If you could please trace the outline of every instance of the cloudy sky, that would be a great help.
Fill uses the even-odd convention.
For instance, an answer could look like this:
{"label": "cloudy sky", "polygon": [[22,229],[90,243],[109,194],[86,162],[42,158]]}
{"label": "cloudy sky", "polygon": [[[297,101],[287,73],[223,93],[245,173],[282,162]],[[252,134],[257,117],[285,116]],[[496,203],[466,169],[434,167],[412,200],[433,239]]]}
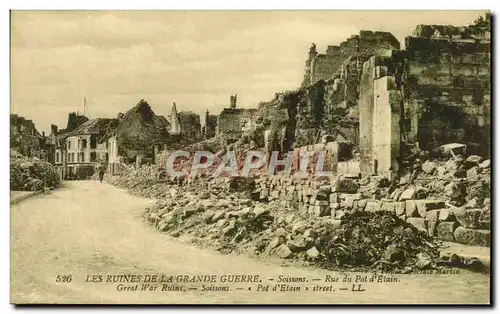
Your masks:
{"label": "cloudy sky", "polygon": [[33,119],[39,130],[49,132],[51,123],[65,128],[68,111],[83,111],[83,97],[87,98],[90,117],[115,117],[117,113],[126,111],[143,98],[147,100],[157,114],[169,114],[173,100],[177,103],[178,110],[191,110],[201,114],[207,109],[216,114],[229,103],[229,94],[238,93],[240,107],[254,107],[259,101],[268,100],[277,92],[298,87],[303,77],[304,64],[310,44],[314,41],[322,52],[328,44],[338,44],[361,29],[391,31],[402,44],[417,24],[440,24],[467,25],[482,13],[477,11],[387,11],[383,12],[353,11],[234,11],[230,12],[200,11],[14,11],[11,15],[11,112]]}

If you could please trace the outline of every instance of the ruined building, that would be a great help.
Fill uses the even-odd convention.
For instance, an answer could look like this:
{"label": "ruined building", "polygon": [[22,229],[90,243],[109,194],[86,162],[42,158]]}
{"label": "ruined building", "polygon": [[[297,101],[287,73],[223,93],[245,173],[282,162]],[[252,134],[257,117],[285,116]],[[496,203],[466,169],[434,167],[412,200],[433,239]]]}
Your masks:
{"label": "ruined building", "polygon": [[172,106],[171,113],[168,119],[171,125],[170,130],[169,129],[170,134],[180,134],[181,130],[180,129],[180,121],[177,110],[175,101]]}
{"label": "ruined building", "polygon": [[453,142],[467,144],[469,152],[488,156],[490,149],[490,87],[490,40],[488,34],[471,34],[467,27],[460,27],[429,25],[418,25],[413,35],[406,37],[406,51],[393,51],[390,56],[373,56],[364,64],[360,94],[360,139],[361,169],[363,173],[370,174],[392,170],[397,171],[400,167],[399,160],[404,157],[403,148],[408,147],[416,147],[426,150],[431,150],[441,145]]}
{"label": "ruined building", "polygon": [[51,153],[52,147],[50,143],[43,132],[40,134],[32,120],[26,118],[15,114],[10,114],[10,148],[15,150],[22,155],[37,157],[46,160],[51,161]]}
{"label": "ruined building", "polygon": [[88,121],[89,119],[84,115],[77,112],[71,112],[70,114],[69,112],[67,124],[65,131],[70,132],[74,130],[82,124]]}
{"label": "ruined building", "polygon": [[237,108],[237,95],[230,95],[230,107],[222,110],[217,119],[216,134],[223,134],[227,137],[237,139],[241,136],[243,132],[251,128],[255,123],[257,116],[258,109],[253,108],[249,109],[241,108]]}
{"label": "ruined building", "polygon": [[203,137],[206,139],[214,137],[216,132],[217,124],[217,116],[215,115],[210,115],[209,111],[207,110],[205,114],[204,127],[203,125],[202,131]]}
{"label": "ruined building", "polygon": [[[404,159],[411,148],[429,151],[448,143],[466,143],[468,152],[486,157],[490,151],[491,109],[490,45],[490,30],[478,29],[473,25],[461,27],[432,25],[418,25],[412,35],[405,38],[406,50],[401,50],[398,42],[390,33],[361,31],[359,35],[353,36],[338,46],[329,46],[326,54],[318,54],[315,45],[311,47],[306,64],[303,84],[298,90],[287,92],[285,97],[273,101],[286,117],[280,128],[286,130],[280,140],[287,147],[300,147],[318,144],[325,134],[351,142],[359,153],[359,169],[365,175],[399,173]],[[275,122],[280,116],[271,116],[266,119]]]}
{"label": "ruined building", "polygon": [[199,115],[191,111],[184,111],[178,112],[175,101],[172,106],[171,113],[168,120],[171,126],[169,132],[174,135],[180,135],[188,138],[194,140],[199,140],[202,138],[201,131],[201,120]]}
{"label": "ruined building", "polygon": [[201,120],[199,115],[191,111],[182,111],[178,113],[180,124],[180,134],[190,139],[195,140],[199,140],[202,138],[201,133]]}
{"label": "ruined building", "polygon": [[303,85],[308,85],[313,84],[319,80],[328,80],[339,71],[345,61],[353,55],[362,54],[382,54],[393,49],[400,49],[400,44],[396,38],[390,33],[386,32],[375,32],[363,30],[357,35],[353,35],[338,46],[329,45],[323,55],[316,51],[316,45],[312,44],[309,52],[309,56],[306,62],[306,70]]}

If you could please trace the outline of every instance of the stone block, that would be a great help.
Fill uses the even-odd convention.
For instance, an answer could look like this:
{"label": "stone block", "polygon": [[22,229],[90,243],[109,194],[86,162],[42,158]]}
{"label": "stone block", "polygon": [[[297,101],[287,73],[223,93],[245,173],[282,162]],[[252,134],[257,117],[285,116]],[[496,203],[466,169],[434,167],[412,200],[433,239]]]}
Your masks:
{"label": "stone block", "polygon": [[372,200],[366,199],[362,199],[358,201],[357,206],[358,204],[358,209],[363,210],[365,210],[366,204],[367,206],[368,201],[374,201]]}
{"label": "stone block", "polygon": [[282,235],[279,235],[270,242],[269,243],[266,249],[268,252],[277,247],[285,243],[286,242],[286,238]]}
{"label": "stone block", "polygon": [[314,205],[325,206],[329,206],[330,202],[329,204],[329,201],[323,200],[316,200],[314,204]]}
{"label": "stone block", "polygon": [[435,222],[437,222],[439,217],[440,211],[439,209],[434,209],[436,210],[431,210],[427,212],[425,216],[425,220]]}
{"label": "stone block", "polygon": [[476,228],[478,223],[479,218],[481,214],[481,210],[479,209],[473,209],[455,208],[453,211],[455,218],[462,227],[469,228]]}
{"label": "stone block", "polygon": [[406,200],[405,203],[406,216],[409,217],[418,217],[419,215],[417,209],[416,201],[414,200]]}
{"label": "stone block", "polygon": [[300,220],[298,221],[296,221],[292,226],[292,232],[299,233],[303,233],[309,228],[309,224],[307,222]]}
{"label": "stone block", "polygon": [[436,174],[439,176],[444,176],[448,171],[445,167],[441,166],[440,166],[436,168]]}
{"label": "stone block", "polygon": [[445,191],[446,195],[452,198],[458,198],[464,195],[465,191],[465,187],[464,185],[460,185],[455,182],[450,182],[449,184],[445,185]]}
{"label": "stone block", "polygon": [[442,221],[437,224],[436,229],[436,235],[439,240],[444,241],[455,242],[454,231],[457,226],[458,226],[456,222],[450,221]]}
{"label": "stone block", "polygon": [[416,200],[415,203],[416,204],[418,213],[421,218],[425,218],[428,211],[435,209],[440,209],[445,207],[445,203],[443,201],[429,200]]}
{"label": "stone block", "polygon": [[479,201],[477,197],[474,197],[466,203],[465,208],[469,209],[480,208],[481,206]]}
{"label": "stone block", "polygon": [[396,201],[399,200],[403,192],[403,190],[398,188],[396,188],[391,194],[391,198]]}
{"label": "stone block", "polygon": [[436,232],[437,222],[438,224],[437,220],[435,221],[426,220],[427,232],[429,236],[435,236]]}
{"label": "stone block", "polygon": [[360,200],[362,196],[361,195],[360,193],[355,193],[357,194],[352,194],[347,196],[344,202],[344,206],[349,209],[353,208],[353,205],[354,201]]}
{"label": "stone block", "polygon": [[415,189],[413,188],[408,188],[400,195],[399,200],[400,201],[410,200],[414,198],[415,194]]}
{"label": "stone block", "polygon": [[370,201],[366,203],[365,211],[370,212],[374,212],[379,211],[381,206],[381,202],[379,201]]}
{"label": "stone block", "polygon": [[482,228],[489,229],[491,224],[491,211],[489,207],[486,207],[482,209],[480,215],[478,219],[478,226],[480,226]]}
{"label": "stone block", "polygon": [[454,235],[456,242],[463,244],[472,245],[476,245],[480,246],[489,247],[491,239],[490,230],[472,229],[466,228],[459,226],[454,230]]}
{"label": "stone block", "polygon": [[344,201],[348,198],[350,194],[348,193],[340,193],[338,194],[340,201]]}
{"label": "stone block", "polygon": [[332,210],[336,210],[340,208],[340,203],[330,203],[330,205],[329,205]]}
{"label": "stone block", "polygon": [[483,158],[481,156],[475,155],[471,155],[467,157],[466,162],[469,163],[474,164],[478,164],[482,162]]}
{"label": "stone block", "polygon": [[359,183],[358,185],[354,180],[350,179],[340,179],[335,182],[335,183],[332,188],[332,192],[354,193],[358,192],[359,187]]}
{"label": "stone block", "polygon": [[226,212],[223,210],[217,210],[212,217],[212,222],[216,222],[221,219],[224,218]]}
{"label": "stone block", "polygon": [[273,248],[272,254],[283,259],[286,259],[292,257],[293,253],[288,247],[286,244],[282,244],[274,249]]}
{"label": "stone block", "polygon": [[436,163],[429,161],[425,161],[422,165],[421,167],[423,172],[427,174],[431,174],[435,171],[436,167]]}
{"label": "stone block", "polygon": [[204,223],[209,224],[212,222],[212,218],[215,214],[215,211],[211,210],[207,210],[202,216],[202,219]]}
{"label": "stone block", "polygon": [[304,237],[300,236],[292,240],[289,240],[286,244],[290,250],[291,251],[294,253],[305,251],[307,248],[307,243]]}
{"label": "stone block", "polygon": [[439,222],[440,221],[455,221],[455,217],[452,209],[448,208],[441,208],[438,217]]}
{"label": "stone block", "polygon": [[490,167],[491,162],[490,159],[487,159],[485,160],[479,164],[479,167],[483,169],[487,168],[491,168]]}
{"label": "stone block", "polygon": [[329,199],[331,203],[336,203],[340,201],[338,193],[332,193],[331,195],[330,193]]}
{"label": "stone block", "polygon": [[407,218],[406,222],[411,224],[417,228],[417,229],[427,233],[427,227],[425,219],[422,218],[410,217],[408,218]]}
{"label": "stone block", "polygon": [[457,169],[456,171],[455,169],[453,173],[454,177],[459,178],[463,178],[467,177],[467,171],[464,169]]}
{"label": "stone block", "polygon": [[395,203],[391,202],[383,202],[380,208],[380,211],[386,211],[391,213],[395,213]]}
{"label": "stone block", "polygon": [[470,181],[477,181],[479,178],[478,171],[478,167],[476,166],[474,167],[473,167],[468,170],[467,171],[467,180]]}
{"label": "stone block", "polygon": [[347,212],[344,210],[336,210],[334,216],[334,218],[340,220]]}
{"label": "stone block", "polygon": [[319,205],[315,205],[314,208],[313,215],[317,217],[331,216],[331,207],[330,209],[329,205],[325,206]]}
{"label": "stone block", "polygon": [[329,194],[326,193],[321,191],[318,191],[316,194],[316,195],[315,199],[318,200],[325,200],[325,201],[329,200]]}
{"label": "stone block", "polygon": [[316,248],[317,247],[313,247],[309,249],[306,253],[309,258],[314,259],[318,258],[320,253],[319,252]]}
{"label": "stone block", "polygon": [[395,214],[398,216],[405,215],[406,206],[406,202],[395,202]]}

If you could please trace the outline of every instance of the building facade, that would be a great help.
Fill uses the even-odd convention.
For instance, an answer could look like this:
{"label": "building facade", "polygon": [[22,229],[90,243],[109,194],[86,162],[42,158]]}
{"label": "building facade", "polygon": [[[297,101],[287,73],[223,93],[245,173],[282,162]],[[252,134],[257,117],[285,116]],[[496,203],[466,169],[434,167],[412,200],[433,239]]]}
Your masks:
{"label": "building facade", "polygon": [[258,112],[258,109],[252,108],[251,109],[239,108],[236,107],[237,95],[231,95],[230,100],[230,108],[224,108],[220,114],[217,119],[216,134],[223,134],[229,138],[238,139],[242,134],[244,132],[251,129],[255,126],[256,121]]}
{"label": "building facade", "polygon": [[86,178],[90,176],[94,173],[97,166],[104,163],[108,163],[109,159],[108,146],[108,141],[102,139],[109,129],[115,127],[117,123],[117,119],[110,119],[98,118],[86,122],[81,125],[71,132],[66,133],[56,139],[54,163],[62,168],[63,176],[67,178]]}

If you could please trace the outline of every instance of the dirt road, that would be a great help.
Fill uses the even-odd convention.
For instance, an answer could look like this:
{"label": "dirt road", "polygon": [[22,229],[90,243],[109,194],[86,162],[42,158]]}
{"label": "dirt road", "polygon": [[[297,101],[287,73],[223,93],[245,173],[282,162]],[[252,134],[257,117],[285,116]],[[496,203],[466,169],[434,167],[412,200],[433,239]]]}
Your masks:
{"label": "dirt road", "polygon": [[[398,282],[387,283],[367,282],[373,274],[341,273],[295,267],[282,267],[278,264],[257,262],[242,256],[225,256],[212,251],[200,249],[173,241],[144,223],[139,215],[150,201],[133,196],[112,186],[92,181],[66,182],[64,187],[46,195],[41,195],[24,201],[11,207],[11,303],[158,303],[162,304],[183,303],[275,303],[279,304],[300,303],[489,303],[489,276],[461,270],[459,274],[396,275]],[[288,284],[287,290],[297,286],[301,291],[272,291],[281,276],[306,278],[307,282]],[[198,283],[184,282],[186,278],[178,275],[216,275],[216,283]],[[230,274],[248,275],[245,279],[259,279],[253,283],[234,283],[220,282]],[[159,275],[164,281],[144,286],[146,275]],[[207,288],[215,286],[221,289],[228,287],[230,291],[203,291],[203,284]],[[338,277],[339,282],[325,282],[325,276]],[[354,282],[357,289],[359,283],[365,291],[351,292]],[[351,283],[341,282],[345,276],[352,278]],[[106,282],[126,279],[137,282]],[[176,286],[185,291],[167,291]],[[325,291],[314,291],[319,284]],[[117,291],[127,286],[129,291]],[[120,277],[112,275],[129,275]]]}

